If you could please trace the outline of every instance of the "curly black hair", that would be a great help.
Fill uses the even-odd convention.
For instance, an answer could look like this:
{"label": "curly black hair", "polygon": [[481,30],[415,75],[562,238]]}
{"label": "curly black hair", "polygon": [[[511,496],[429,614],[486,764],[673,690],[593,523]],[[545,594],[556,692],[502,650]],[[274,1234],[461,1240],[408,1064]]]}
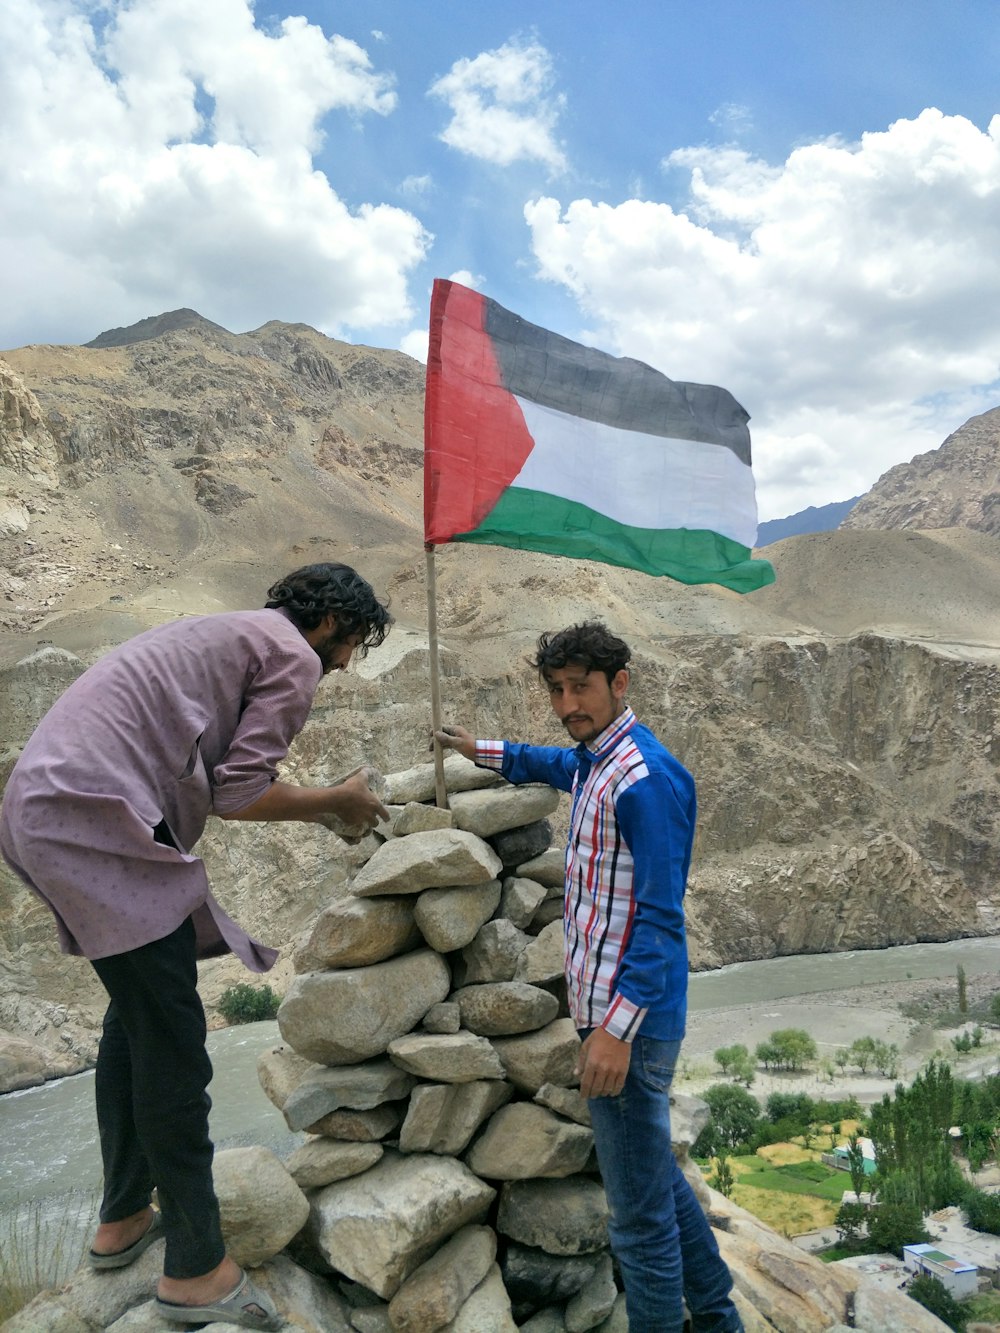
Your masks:
{"label": "curly black hair", "polygon": [[300,568],[285,576],[268,589],[267,609],[285,609],[299,629],[307,631],[317,628],[328,613],[336,618],[338,642],[345,642],[353,635],[363,636],[357,651],[364,657],[370,648],[380,646],[394,621],[386,606],[378,600],[370,584],[351,567],[341,563],[317,563]]}
{"label": "curly black hair", "polygon": [[560,631],[543,633],[539,638],[536,656],[528,661],[544,680],[550,670],[563,668],[571,664],[584,666],[587,671],[602,671],[610,684],[617,673],[626,667],[631,657],[631,651],[624,641],[611,633],[602,622],[589,621],[574,625]]}

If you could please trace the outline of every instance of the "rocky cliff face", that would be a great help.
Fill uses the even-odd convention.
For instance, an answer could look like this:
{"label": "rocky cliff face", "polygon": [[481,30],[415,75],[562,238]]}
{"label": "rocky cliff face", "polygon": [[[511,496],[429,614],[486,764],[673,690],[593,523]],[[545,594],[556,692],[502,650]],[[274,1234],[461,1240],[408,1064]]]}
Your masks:
{"label": "rocky cliff face", "polygon": [[932,529],[956,526],[971,528],[996,535],[1000,534],[1000,407],[972,418],[945,440],[939,449],[919,455],[887,471],[841,522],[843,528],[895,528]]}
{"label": "rocky cliff face", "polygon": [[[690,588],[607,567],[491,548],[443,547],[436,554],[444,709],[479,732],[560,743],[563,738],[525,661],[539,631],[597,614],[619,629],[636,650],[631,701],[698,778],[702,817],[688,905],[695,967],[795,952],[861,948],[995,931],[1000,851],[996,770],[1000,678],[1000,538],[986,531],[842,531],[787,539],[768,549],[779,576],[776,585],[744,599],[719,588]],[[107,647],[167,617],[257,605],[276,574],[312,559],[346,558],[390,596],[397,623],[385,646],[341,679],[327,679],[285,769],[291,779],[322,782],[369,758],[389,772],[424,758],[429,718],[425,567],[420,525],[422,368],[402,355],[336,343],[303,326],[275,324],[235,336],[186,311],[105,337],[89,348],[26,348],[3,354],[0,511],[19,514],[0,536],[0,781],[41,714],[70,680]],[[325,830],[295,826],[211,825],[202,847],[220,898],[248,927],[275,944],[286,943],[344,887],[353,853]],[[58,956],[46,911],[7,874],[0,876],[0,1027],[86,1059],[98,997],[85,964]]]}

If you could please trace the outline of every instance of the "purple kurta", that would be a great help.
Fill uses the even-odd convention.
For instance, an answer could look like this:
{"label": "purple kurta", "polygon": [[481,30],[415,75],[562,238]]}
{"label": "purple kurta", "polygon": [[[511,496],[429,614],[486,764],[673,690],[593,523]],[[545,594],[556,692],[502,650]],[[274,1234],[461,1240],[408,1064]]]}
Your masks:
{"label": "purple kurta", "polygon": [[[0,853],[27,885],[42,897],[56,915],[62,950],[96,959],[130,950],[164,937],[194,913],[200,955],[231,949],[255,972],[269,969],[277,952],[254,941],[223,911],[211,894],[203,862],[189,852],[203,832],[209,813],[233,814],[266,793],[291,742],[306,722],[323,669],[318,655],[283,610],[262,610],[205,616],[173,622],[144,633],[107,653],[64,692],[33,733],[8,781],[0,817]],[[153,840],[153,829],[164,820],[182,852]]]}

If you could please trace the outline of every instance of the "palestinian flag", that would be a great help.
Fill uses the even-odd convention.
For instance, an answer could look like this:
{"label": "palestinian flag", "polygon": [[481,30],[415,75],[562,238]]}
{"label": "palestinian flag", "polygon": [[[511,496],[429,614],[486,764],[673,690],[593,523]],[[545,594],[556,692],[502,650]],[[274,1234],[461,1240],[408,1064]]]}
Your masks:
{"label": "palestinian flag", "polygon": [[675,382],[639,361],[609,356],[531,324],[478,293],[453,282],[436,279],[432,295],[425,414],[425,541],[429,546],[454,541],[499,545],[609,563],[691,583],[713,582],[744,593],[774,582],[771,564],[749,558],[758,530],[747,413],[728,392],[713,386]]}

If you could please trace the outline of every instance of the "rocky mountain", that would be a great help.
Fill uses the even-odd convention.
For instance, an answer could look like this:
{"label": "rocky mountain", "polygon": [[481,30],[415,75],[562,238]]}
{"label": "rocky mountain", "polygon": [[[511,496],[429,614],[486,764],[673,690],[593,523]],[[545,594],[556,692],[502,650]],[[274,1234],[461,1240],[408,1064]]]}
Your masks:
{"label": "rocky mountain", "polygon": [[946,439],[939,448],[917,456],[885,473],[842,521],[843,528],[932,529],[959,526],[1000,536],[1000,406],[970,419]]}
{"label": "rocky mountain", "polygon": [[820,506],[810,506],[784,518],[766,521],[759,524],[756,544],[762,548],[787,537],[836,529],[858,501],[858,496],[849,499]]}
{"label": "rocky mountain", "polygon": [[[777,584],[745,598],[716,587],[689,588],[610,567],[488,547],[445,546],[435,554],[444,712],[485,735],[510,734],[558,744],[563,738],[524,659],[541,630],[597,614],[617,628],[636,651],[632,702],[699,779],[701,822],[689,900],[693,965],[992,933],[1000,927],[1000,805],[996,772],[1000,731],[1000,535],[972,524],[932,531],[852,529],[790,537],[769,547]],[[333,341],[304,326],[276,323],[236,336],[190,312],[175,312],[76,347],[25,347],[0,354],[0,779],[56,694],[108,646],[169,617],[259,605],[275,575],[313,559],[346,558],[390,596],[397,623],[385,646],[340,679],[327,679],[287,764],[288,776],[323,782],[369,757],[388,773],[424,758],[429,717],[425,558],[421,522],[423,368],[405,355]],[[277,945],[288,941],[349,882],[352,852],[319,827],[218,824],[203,841],[218,895],[250,928]],[[86,967],[55,952],[49,914],[8,875],[0,877],[0,1027],[70,1052],[85,1050],[97,997]],[[941,488],[927,472],[927,505]]]}

